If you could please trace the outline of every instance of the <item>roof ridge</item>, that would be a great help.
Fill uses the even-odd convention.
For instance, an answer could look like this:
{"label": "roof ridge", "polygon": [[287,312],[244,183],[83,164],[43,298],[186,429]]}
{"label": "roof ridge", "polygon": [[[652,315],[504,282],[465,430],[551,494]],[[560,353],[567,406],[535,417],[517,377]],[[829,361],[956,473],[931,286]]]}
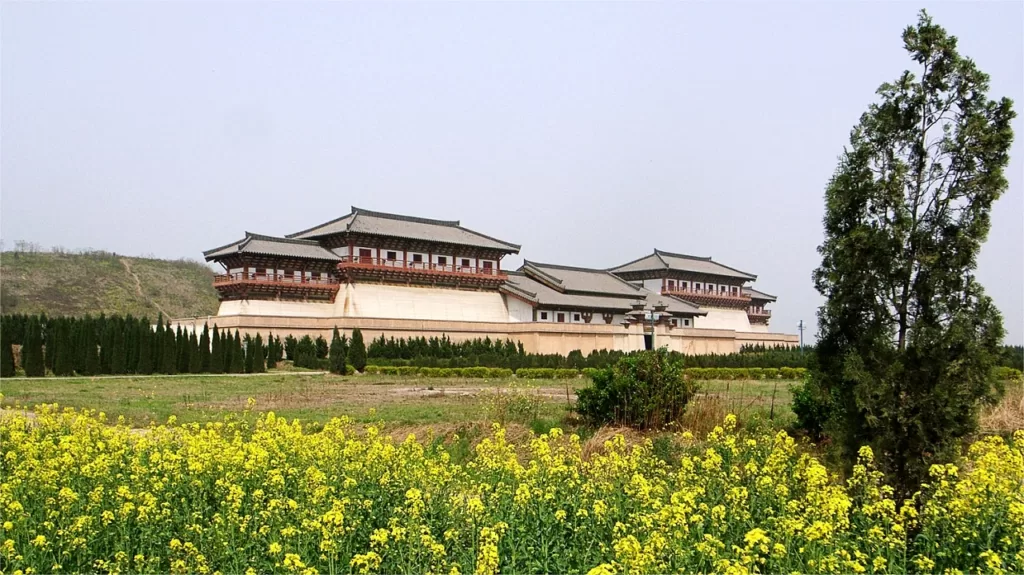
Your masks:
{"label": "roof ridge", "polygon": [[285,237],[290,239],[295,237],[329,225],[337,222],[354,215],[353,212],[351,212],[345,215],[334,219],[291,234],[286,234]]}
{"label": "roof ridge", "polygon": [[253,239],[257,239],[273,241],[283,243],[287,243],[303,245],[309,245],[322,247],[319,241],[313,240],[265,235],[246,231],[247,236],[246,241]]}
{"label": "roof ridge", "polygon": [[484,238],[516,248],[516,254],[523,247],[519,244],[514,244],[470,229],[464,227],[460,225],[455,225],[459,229],[471,233]]}
{"label": "roof ridge", "polygon": [[655,251],[671,257],[678,257],[686,259],[691,259],[701,261],[706,261],[711,262],[722,267],[744,275],[749,276],[756,281],[757,275],[727,265],[717,261],[713,260],[711,256],[705,257],[693,256],[685,254],[679,254],[657,250]]}
{"label": "roof ridge", "polygon": [[208,250],[202,252],[205,258],[209,254],[217,252],[225,249],[234,245],[240,244],[245,241],[248,237],[244,237],[239,240],[234,241],[224,245]]}
{"label": "roof ridge", "polygon": [[[639,257],[633,260],[617,266],[611,268],[607,268],[606,270],[613,274],[615,269],[616,270],[638,262],[645,259],[650,257],[650,254]],[[657,256],[658,251],[655,247],[654,251],[654,255]],[[666,262],[662,259],[662,263],[668,267]]]}
{"label": "roof ridge", "polygon": [[556,283],[560,285],[564,283],[561,279],[554,275],[550,274],[539,268],[537,263],[525,259],[521,268],[524,269],[528,267],[534,269],[542,275],[552,280]]}
{"label": "roof ridge", "polygon": [[[661,259],[660,255],[666,255],[672,257],[678,257],[688,259],[703,261],[713,261],[711,256],[704,257],[678,253],[669,252],[655,248],[655,254]],[[662,259],[663,263],[665,261]]]}
{"label": "roof ridge", "polygon": [[368,210],[352,206],[351,209],[353,214],[360,215],[360,214],[375,217],[420,223],[439,225],[450,227],[460,227],[460,220],[438,220],[413,216],[409,216]]}
{"label": "roof ridge", "polygon": [[762,291],[752,287],[753,286],[743,286],[743,291],[755,292],[768,297],[777,299],[777,296]]}
{"label": "roof ridge", "polygon": [[[563,269],[573,271],[580,271],[600,273],[604,274],[627,286],[639,292],[639,287],[623,279],[606,269],[592,268],[588,268],[558,264],[547,264],[536,262],[530,262],[535,266],[545,266],[557,269]],[[601,293],[599,292],[588,292],[591,293]]]}

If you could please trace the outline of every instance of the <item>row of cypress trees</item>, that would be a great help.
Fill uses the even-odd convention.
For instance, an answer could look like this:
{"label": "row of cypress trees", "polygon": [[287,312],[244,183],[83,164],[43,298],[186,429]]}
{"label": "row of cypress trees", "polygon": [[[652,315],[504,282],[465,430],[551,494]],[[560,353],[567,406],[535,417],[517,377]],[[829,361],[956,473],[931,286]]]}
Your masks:
{"label": "row of cypress trees", "polygon": [[206,324],[200,333],[166,325],[161,315],[155,329],[147,319],[130,316],[68,317],[48,318],[44,315],[5,315],[0,320],[0,377],[12,377],[15,371],[13,345],[21,345],[21,364],[28,377],[42,377],[48,372],[61,376],[77,375],[166,374],[191,373],[261,373],[283,359],[283,347],[279,338],[269,334],[266,342],[261,335],[241,337],[239,332],[222,331],[215,325],[212,332]]}

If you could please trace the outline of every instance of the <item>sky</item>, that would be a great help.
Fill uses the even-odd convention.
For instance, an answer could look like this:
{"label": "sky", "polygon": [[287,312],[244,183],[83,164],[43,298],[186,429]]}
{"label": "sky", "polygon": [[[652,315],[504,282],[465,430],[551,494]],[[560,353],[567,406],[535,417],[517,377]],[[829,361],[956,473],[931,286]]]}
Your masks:
{"label": "sky", "polygon": [[[899,37],[923,6],[959,40],[959,49],[991,76],[990,97],[1011,97],[1019,114],[1024,97],[1024,5],[1020,2],[892,2],[456,3],[7,1],[0,4],[0,235],[7,250],[18,240],[71,249],[95,248],[124,254],[200,260],[203,251],[239,239],[245,231],[273,235],[295,232],[348,213],[351,206],[430,218],[461,220],[463,226],[524,246],[503,268],[528,260],[605,269],[659,250],[705,256],[759,276],[755,288],[776,295],[771,330],[793,334],[802,319],[812,341],[820,298],[811,282],[822,236],[823,192],[852,129],[880,86],[912,66]],[[1004,314],[1008,343],[1024,342],[1024,120],[1017,117],[1007,193],[994,205],[990,236],[981,253],[977,275]]]}

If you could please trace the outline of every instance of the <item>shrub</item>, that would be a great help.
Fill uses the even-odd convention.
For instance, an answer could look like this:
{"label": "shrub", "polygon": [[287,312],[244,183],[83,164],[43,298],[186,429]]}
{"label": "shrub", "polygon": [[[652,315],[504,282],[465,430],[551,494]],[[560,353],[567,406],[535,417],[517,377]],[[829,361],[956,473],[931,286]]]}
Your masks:
{"label": "shrub", "polygon": [[580,375],[578,370],[570,368],[563,368],[554,370],[553,379],[572,379],[576,378]]}
{"label": "shrub", "polygon": [[685,378],[681,361],[671,358],[665,349],[643,352],[622,359],[614,368],[594,374],[592,386],[578,391],[576,409],[583,418],[594,424],[624,424],[644,429],[659,428],[679,420],[685,411],[687,405],[698,387]]}
{"label": "shrub", "polygon": [[1022,381],[1022,371],[1020,370],[1008,367],[997,367],[995,370],[995,377],[1000,380],[1007,381],[1013,381],[1018,382]]}
{"label": "shrub", "polygon": [[817,383],[811,378],[807,378],[802,383],[791,386],[792,399],[791,408],[797,419],[796,425],[814,439],[822,438],[826,425],[832,416],[835,408],[831,397],[818,387]]}
{"label": "shrub", "polygon": [[602,370],[598,368],[594,368],[589,367],[581,369],[582,376],[587,378],[592,379],[597,372]]}

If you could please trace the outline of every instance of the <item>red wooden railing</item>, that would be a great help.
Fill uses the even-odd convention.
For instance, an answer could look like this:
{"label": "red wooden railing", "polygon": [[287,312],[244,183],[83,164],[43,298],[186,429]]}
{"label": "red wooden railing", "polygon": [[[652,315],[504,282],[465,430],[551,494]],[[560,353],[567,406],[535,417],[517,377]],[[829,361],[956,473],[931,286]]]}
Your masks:
{"label": "red wooden railing", "polygon": [[684,289],[676,288],[662,290],[662,294],[677,296],[681,297],[690,296],[697,296],[712,297],[730,299],[738,301],[750,301],[750,296],[739,293],[735,294],[728,292],[711,289]]}
{"label": "red wooden railing", "polygon": [[417,262],[360,256],[343,256],[339,267],[357,269],[382,269],[400,271],[409,271],[429,273],[492,277],[503,277],[507,275],[495,267],[464,266],[448,263],[444,264],[423,262]]}
{"label": "red wooden railing", "polygon": [[241,272],[237,273],[217,275],[214,278],[214,285],[238,282],[272,283],[294,285],[325,285],[327,286],[339,284],[339,280],[335,278],[330,278],[298,276],[290,274],[271,274],[250,272],[248,273]]}

